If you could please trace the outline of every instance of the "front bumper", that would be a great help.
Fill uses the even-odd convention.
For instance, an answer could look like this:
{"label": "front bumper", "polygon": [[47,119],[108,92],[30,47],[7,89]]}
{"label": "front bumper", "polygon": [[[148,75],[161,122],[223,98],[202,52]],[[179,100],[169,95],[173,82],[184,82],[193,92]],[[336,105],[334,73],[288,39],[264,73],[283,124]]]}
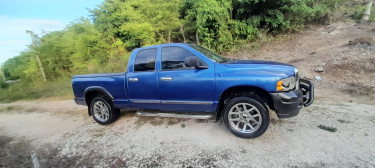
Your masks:
{"label": "front bumper", "polygon": [[273,105],[278,117],[281,118],[288,118],[293,117],[299,114],[300,109],[301,110],[302,106],[308,107],[309,106],[313,103],[314,97],[314,88],[313,83],[309,81],[301,78],[300,83],[300,90],[295,90],[287,92],[283,92],[271,93],[271,96],[273,100]]}

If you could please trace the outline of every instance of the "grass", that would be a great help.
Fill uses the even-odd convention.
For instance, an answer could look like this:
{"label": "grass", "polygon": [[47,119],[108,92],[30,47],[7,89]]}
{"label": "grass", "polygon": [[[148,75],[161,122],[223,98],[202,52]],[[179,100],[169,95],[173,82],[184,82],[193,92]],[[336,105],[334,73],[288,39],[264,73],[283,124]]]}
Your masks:
{"label": "grass", "polygon": [[316,126],[319,128],[330,132],[336,132],[337,130],[337,128],[327,126],[323,125],[318,125],[320,126]]}
{"label": "grass", "polygon": [[[338,9],[339,13],[346,15],[355,20],[361,20],[366,9],[367,5],[366,4],[368,3],[362,3],[354,1],[347,1],[343,3],[345,4],[339,5]],[[373,5],[371,8],[371,13],[369,19],[369,21],[375,22],[375,8]]]}
{"label": "grass", "polygon": [[23,83],[19,83],[13,84],[11,85],[7,88],[0,89],[0,102],[3,103],[7,103],[16,101],[21,100],[29,100],[45,98],[49,98],[66,99],[73,98],[73,94],[72,87],[70,81],[64,80],[66,81],[60,81],[48,82],[39,86],[29,86]]}
{"label": "grass", "polygon": [[5,112],[13,110],[15,108],[12,106],[7,106],[9,107],[4,107],[0,108],[0,112]]}

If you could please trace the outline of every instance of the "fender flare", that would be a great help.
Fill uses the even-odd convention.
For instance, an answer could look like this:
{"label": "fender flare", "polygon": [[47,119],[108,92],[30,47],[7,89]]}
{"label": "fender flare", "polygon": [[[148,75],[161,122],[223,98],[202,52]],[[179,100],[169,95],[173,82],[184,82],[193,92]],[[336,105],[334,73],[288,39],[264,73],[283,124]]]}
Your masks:
{"label": "fender flare", "polygon": [[[250,91],[254,91],[259,94],[261,95],[258,95],[264,99],[266,104],[264,104],[264,106],[268,105],[271,110],[275,109],[274,108],[273,105],[273,101],[271,95],[270,97],[270,92],[269,92],[262,87],[254,85],[234,85],[230,87],[228,87],[225,89],[220,93],[220,97],[218,99],[218,104],[216,108],[216,119],[218,120],[221,115],[221,110],[224,106],[225,105],[220,103],[224,103],[224,99],[221,99],[225,97],[225,95],[223,95],[233,89],[237,89],[237,88],[241,91],[239,92],[246,91],[244,92]],[[268,108],[266,107],[265,107],[266,109]]]}
{"label": "fender flare", "polygon": [[86,102],[86,97],[87,93],[94,91],[102,93],[109,97],[112,100],[110,101],[114,101],[114,99],[112,95],[111,95],[109,91],[102,87],[98,86],[91,86],[87,88],[86,88],[84,92],[84,100],[86,104],[88,107],[88,115],[91,116],[92,114],[90,109],[90,105]]}
{"label": "fender flare", "polygon": [[87,87],[84,92],[84,96],[85,102],[87,105],[86,101],[86,97],[87,93],[94,91],[97,91],[102,93],[109,97],[113,102],[114,98],[113,97],[108,90],[100,86],[89,86],[91,87]]}

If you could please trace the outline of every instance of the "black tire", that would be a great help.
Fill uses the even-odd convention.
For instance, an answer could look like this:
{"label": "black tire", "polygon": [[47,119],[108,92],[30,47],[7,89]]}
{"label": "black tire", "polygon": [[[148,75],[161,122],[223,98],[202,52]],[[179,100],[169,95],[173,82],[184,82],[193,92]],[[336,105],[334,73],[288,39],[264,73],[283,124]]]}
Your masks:
{"label": "black tire", "polygon": [[[249,97],[242,96],[240,97],[236,97],[232,98],[229,102],[225,104],[223,111],[223,116],[224,122],[228,130],[233,134],[239,137],[244,138],[255,138],[260,136],[267,130],[269,123],[270,118],[268,110],[263,104],[262,99],[259,97],[255,95],[253,96],[249,95]],[[233,126],[236,121],[231,121],[230,123],[229,118],[229,117],[233,117],[233,115],[237,115],[232,113],[230,115],[230,110],[234,108],[238,108],[241,104],[243,107],[244,103],[247,106],[251,107],[251,109],[255,108],[257,109],[254,109],[251,115],[258,116],[262,116],[260,117],[250,117],[253,119],[249,119],[248,115],[242,113],[243,116],[241,118],[244,122],[240,121],[236,122],[240,122],[238,126],[236,123],[237,129]],[[243,132],[242,132],[238,130],[241,125],[242,122],[242,126],[246,128],[249,127],[249,132],[244,132],[248,130],[243,130]],[[253,122],[253,120],[258,120],[256,126],[252,132],[249,124],[251,124],[253,127],[256,122]],[[238,119],[240,119],[240,115],[239,116],[238,114]],[[247,124],[243,123],[245,122],[246,120]]]}
{"label": "black tire", "polygon": [[[116,109],[110,101],[104,97],[95,97],[91,102],[89,107],[93,117],[96,122],[102,125],[106,125],[110,124],[115,121],[116,121],[120,113],[120,110]],[[105,119],[100,118],[100,114],[96,115],[96,113],[94,109],[94,106],[97,104],[103,105],[108,111],[108,116],[102,118],[104,118]]]}

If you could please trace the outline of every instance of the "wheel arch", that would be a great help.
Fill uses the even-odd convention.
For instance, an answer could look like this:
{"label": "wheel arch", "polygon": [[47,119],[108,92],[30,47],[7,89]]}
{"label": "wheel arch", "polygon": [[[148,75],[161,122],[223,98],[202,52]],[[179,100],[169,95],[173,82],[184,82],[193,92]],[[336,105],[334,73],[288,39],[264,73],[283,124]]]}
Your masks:
{"label": "wheel arch", "polygon": [[98,86],[93,86],[86,88],[86,89],[84,93],[84,95],[85,103],[89,106],[92,99],[96,97],[95,96],[102,94],[103,95],[110,99],[112,102],[114,99],[112,95],[111,95],[109,91],[102,87]]}
{"label": "wheel arch", "polygon": [[[217,112],[216,119],[219,119],[222,115],[222,110],[224,107],[225,103],[231,99],[232,98],[244,93],[255,94],[257,95],[265,101],[262,104],[265,106],[267,105],[269,108],[273,110],[274,109],[273,100],[271,96],[267,91],[262,88],[256,86],[248,85],[240,85],[238,86],[233,86],[229,88],[226,89],[220,96],[220,97],[216,111]],[[268,109],[267,108],[267,107],[264,108]]]}

